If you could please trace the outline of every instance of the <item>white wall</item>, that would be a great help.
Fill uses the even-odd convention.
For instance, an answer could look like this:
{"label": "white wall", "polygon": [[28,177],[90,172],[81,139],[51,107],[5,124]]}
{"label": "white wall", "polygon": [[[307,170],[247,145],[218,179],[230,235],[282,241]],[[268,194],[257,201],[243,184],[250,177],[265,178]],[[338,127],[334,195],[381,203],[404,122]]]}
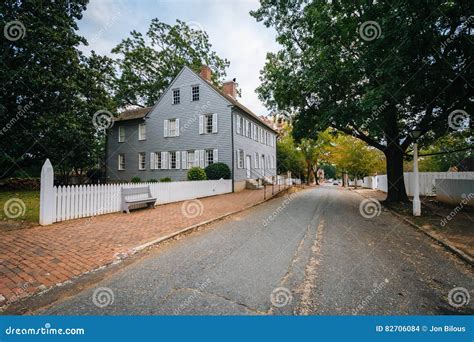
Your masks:
{"label": "white wall", "polygon": [[[436,196],[435,187],[435,180],[440,179],[465,179],[474,180],[474,172],[420,172],[419,175],[420,195],[427,196]],[[386,193],[388,191],[387,180],[387,175],[380,175],[378,176],[364,177],[363,186],[369,188],[375,188]],[[408,196],[413,196],[413,189],[414,177],[412,172],[405,172],[404,177],[405,185]],[[375,182],[375,187],[372,186]]]}
{"label": "white wall", "polygon": [[474,179],[438,179],[435,181],[436,193],[436,198],[440,201],[446,203],[458,205],[462,202],[466,205],[474,206]]}

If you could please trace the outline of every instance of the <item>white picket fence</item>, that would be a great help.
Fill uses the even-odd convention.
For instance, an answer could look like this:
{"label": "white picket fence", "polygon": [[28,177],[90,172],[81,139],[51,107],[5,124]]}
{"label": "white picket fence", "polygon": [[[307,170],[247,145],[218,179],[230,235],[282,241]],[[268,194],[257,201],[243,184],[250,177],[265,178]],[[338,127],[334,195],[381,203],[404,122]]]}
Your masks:
{"label": "white picket fence", "polygon": [[[474,180],[474,172],[419,172],[419,183],[420,195],[427,196],[435,196],[435,179],[467,179]],[[377,189],[384,192],[388,192],[387,175],[380,175],[376,176],[363,177],[362,186],[368,188]],[[405,172],[404,175],[405,187],[408,195],[412,197],[413,193],[414,176],[412,172]]]}
{"label": "white picket fence", "polygon": [[56,222],[111,213],[121,211],[121,188],[128,188],[149,186],[152,196],[157,198],[157,204],[162,204],[216,195],[232,192],[232,180],[222,180],[190,181],[158,183],[135,183],[92,185],[54,186],[54,173],[51,164],[48,159],[42,169],[41,180],[40,207],[40,224],[45,225]]}

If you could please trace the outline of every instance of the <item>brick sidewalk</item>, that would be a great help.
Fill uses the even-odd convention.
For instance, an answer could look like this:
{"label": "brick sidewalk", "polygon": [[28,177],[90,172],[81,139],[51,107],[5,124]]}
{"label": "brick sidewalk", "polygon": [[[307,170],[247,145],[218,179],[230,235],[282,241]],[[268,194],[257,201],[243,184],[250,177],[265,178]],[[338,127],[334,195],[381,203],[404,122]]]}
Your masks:
{"label": "brick sidewalk", "polygon": [[[214,219],[226,214],[247,208],[264,200],[263,190],[245,190],[240,192],[157,206],[156,209],[133,210],[130,214],[117,213],[57,223],[49,226],[38,226],[26,229],[3,232],[0,237],[0,308],[5,308],[13,302],[51,288],[81,275],[117,261],[131,253],[133,249],[148,242],[173,234],[187,227]],[[267,186],[267,200],[272,194],[272,188]]]}

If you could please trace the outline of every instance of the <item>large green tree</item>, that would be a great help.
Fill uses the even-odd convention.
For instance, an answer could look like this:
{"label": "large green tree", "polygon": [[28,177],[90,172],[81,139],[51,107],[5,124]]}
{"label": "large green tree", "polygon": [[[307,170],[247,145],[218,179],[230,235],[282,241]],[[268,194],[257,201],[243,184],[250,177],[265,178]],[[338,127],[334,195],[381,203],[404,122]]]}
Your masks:
{"label": "large green tree", "polygon": [[0,76],[0,178],[16,174],[30,177],[32,168],[39,169],[45,158],[50,158],[56,169],[66,175],[73,171],[79,174],[86,168],[92,167],[98,160],[103,139],[93,124],[94,113],[99,110],[114,109],[110,97],[110,77],[113,67],[110,60],[93,54],[89,57],[83,56],[77,48],[82,44],[87,44],[86,40],[77,34],[78,28],[76,22],[80,20],[88,2],[84,0],[54,1],[27,1],[7,0],[0,3],[0,27],[2,31],[1,53],[2,65]]}
{"label": "large green tree", "polygon": [[132,31],[129,37],[125,39],[111,51],[118,55],[117,62],[119,70],[119,74],[116,84],[116,95],[118,103],[123,106],[133,105],[138,106],[152,106],[157,100],[173,79],[185,65],[198,72],[202,64],[208,65],[213,72],[212,79],[216,85],[225,75],[225,70],[229,65],[228,61],[220,57],[212,50],[207,33],[200,27],[196,25],[189,25],[179,19],[173,26],[153,18],[146,35],[136,31]]}
{"label": "large green tree", "polygon": [[332,127],[358,138],[385,153],[388,179],[387,201],[407,201],[403,175],[403,157],[412,141],[408,133],[415,128],[422,131],[421,144],[425,145],[445,134],[450,129],[448,125],[455,116],[449,114],[458,109],[465,119],[472,110],[473,80],[472,64],[474,55],[473,32],[473,2],[465,0],[450,1],[432,0],[413,1],[405,0],[392,2],[356,0],[336,1],[295,1],[261,0],[261,8],[251,13],[257,20],[275,28],[278,42],[283,46],[279,52],[268,54],[258,92],[269,107],[296,111],[295,130],[297,137],[314,137],[316,131]]}

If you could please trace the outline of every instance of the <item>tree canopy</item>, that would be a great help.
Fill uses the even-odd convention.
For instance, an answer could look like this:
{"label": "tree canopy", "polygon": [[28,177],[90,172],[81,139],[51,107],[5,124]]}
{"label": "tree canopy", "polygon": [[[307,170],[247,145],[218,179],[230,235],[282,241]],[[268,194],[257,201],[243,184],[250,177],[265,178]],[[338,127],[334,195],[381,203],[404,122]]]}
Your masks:
{"label": "tree canopy", "polygon": [[115,59],[119,69],[119,74],[116,81],[116,100],[122,106],[132,105],[143,106],[152,106],[182,68],[187,65],[197,72],[204,63],[212,69],[212,80],[216,85],[226,75],[225,70],[229,65],[229,61],[218,56],[216,52],[212,51],[207,33],[199,27],[192,27],[178,19],[174,25],[169,25],[156,18],[152,21],[146,34],[134,31],[111,51],[119,56]]}
{"label": "tree canopy", "polygon": [[407,201],[402,174],[404,154],[412,142],[408,132],[416,128],[422,131],[420,143],[425,145],[446,134],[452,128],[453,110],[465,116],[472,107],[472,64],[474,53],[472,38],[472,1],[414,1],[406,0],[394,2],[376,1],[288,1],[264,0],[258,10],[250,13],[258,20],[276,29],[278,42],[283,46],[277,53],[269,53],[261,76],[262,84],[257,91],[268,107],[295,111],[295,133],[297,138],[314,137],[317,131],[332,127],[351,135],[382,151],[386,156],[389,185],[387,201]]}

